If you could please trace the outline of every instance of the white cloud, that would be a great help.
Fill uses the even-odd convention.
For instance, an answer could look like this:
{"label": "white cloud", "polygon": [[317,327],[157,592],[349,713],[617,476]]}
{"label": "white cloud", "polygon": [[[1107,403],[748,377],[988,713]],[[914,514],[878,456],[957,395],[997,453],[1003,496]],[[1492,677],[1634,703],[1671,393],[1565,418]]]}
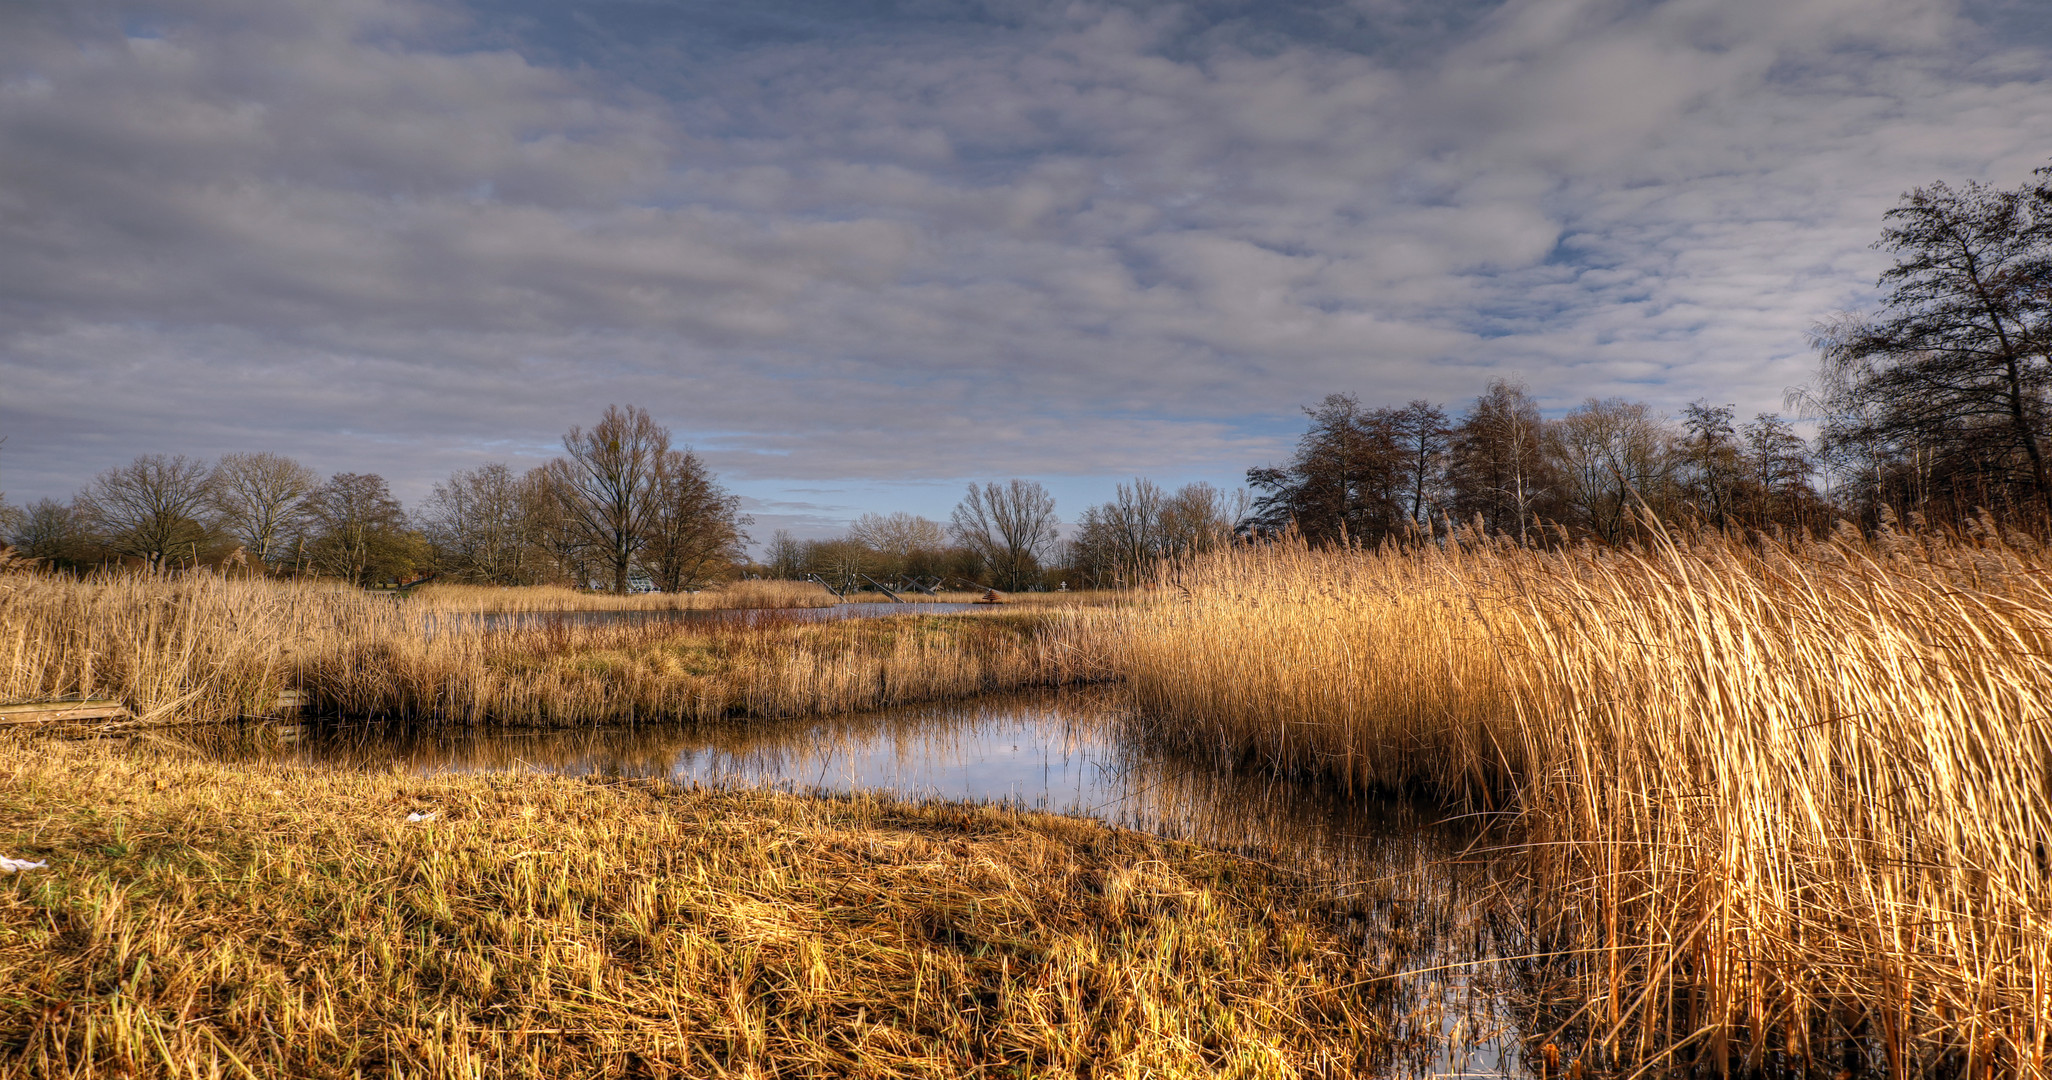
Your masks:
{"label": "white cloud", "polygon": [[[1803,329],[1835,308],[1864,301],[1883,259],[1865,248],[1900,190],[1939,177],[2019,181],[2052,150],[2051,34],[1992,36],[1949,4],[1922,0],[1512,0],[1486,12],[1385,1],[1305,10],[1290,30],[1190,7],[1073,7],[712,50],[613,33],[594,64],[557,63],[480,12],[422,0],[168,0],[107,23],[15,9],[0,18],[0,408],[11,494],[57,494],[141,450],[290,449],[322,467],[384,470],[405,494],[488,456],[532,459],[610,400],[648,405],[753,496],[775,500],[782,485],[1000,476],[1232,475],[1284,451],[1300,404],[1339,389],[1388,400],[1469,398],[1492,372],[1517,371],[1554,405],[1623,392],[1671,409],[1705,394],[1763,410],[1809,373]],[[1388,43],[1387,49],[1341,49],[1305,28]]]}

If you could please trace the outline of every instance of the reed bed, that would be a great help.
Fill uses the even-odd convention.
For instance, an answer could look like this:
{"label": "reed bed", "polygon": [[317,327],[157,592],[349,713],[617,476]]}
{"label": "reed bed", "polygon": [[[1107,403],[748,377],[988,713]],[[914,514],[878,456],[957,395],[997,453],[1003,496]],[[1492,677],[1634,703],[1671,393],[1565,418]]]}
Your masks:
{"label": "reed bed", "polygon": [[1128,608],[1069,628],[1125,678],[1157,737],[1358,787],[1407,786],[1515,816],[1524,877],[1509,888],[1536,992],[1579,1004],[1552,1013],[1554,1067],[1625,1062],[1829,1071],[1871,1060],[1898,1075],[2045,1075],[2052,1067],[2052,649],[2052,558],[1987,531],[1974,538],[1842,535],[1826,542],[1664,537],[1640,550],[1521,550],[1480,542],[1419,551],[1316,551],[1292,544],[1220,554],[1172,568],[1164,578],[1177,602]]}
{"label": "reed bed", "polygon": [[748,608],[798,608],[831,606],[842,601],[818,583],[780,580],[744,580],[729,582],[696,592],[664,592],[618,595],[554,585],[512,587],[433,583],[410,590],[405,600],[414,607],[447,612],[480,613],[521,613],[567,611],[682,611]]}
{"label": "reed bed", "polygon": [[278,714],[295,694],[301,712],[435,722],[559,725],[740,715],[777,716],[844,711],[1092,678],[1088,665],[1053,645],[1052,614],[1004,609],[938,618],[909,615],[815,623],[771,614],[734,620],[591,623],[545,617],[494,621],[479,614],[313,583],[226,578],[203,571],[168,576],[110,575],[78,580],[32,573],[0,576],[0,701],[100,695],[120,699],[144,722],[199,722]]}
{"label": "reed bed", "polygon": [[1327,893],[1266,864],[1074,820],[974,807],[683,791],[661,785],[510,775],[416,777],[217,763],[175,753],[48,741],[0,754],[0,850],[51,863],[0,883],[0,1077],[721,1076],[977,1077],[1352,1076],[1378,1073],[1391,1052],[1377,1020],[1388,996]]}

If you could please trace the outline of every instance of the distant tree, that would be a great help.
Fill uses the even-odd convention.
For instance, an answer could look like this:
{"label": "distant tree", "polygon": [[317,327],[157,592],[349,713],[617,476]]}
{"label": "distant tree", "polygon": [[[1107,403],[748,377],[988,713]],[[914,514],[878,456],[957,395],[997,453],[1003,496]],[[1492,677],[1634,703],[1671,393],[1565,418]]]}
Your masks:
{"label": "distant tree", "polygon": [[859,575],[871,574],[879,570],[877,553],[868,546],[848,538],[806,541],[803,545],[805,574],[816,575],[838,591],[861,586]]}
{"label": "distant tree", "polygon": [[1731,525],[1744,499],[1745,471],[1740,460],[1740,451],[1733,422],[1733,406],[1713,406],[1699,399],[1685,408],[1683,422],[1686,435],[1679,449],[1682,495],[1702,519],[1720,528]]}
{"label": "distant tree", "polygon": [[788,529],[776,529],[766,547],[764,554],[764,562],[775,577],[788,580],[801,578],[805,572],[805,556],[803,544]]}
{"label": "distant tree", "polygon": [[2032,507],[2031,518],[2052,522],[2052,480],[2046,461],[2047,390],[2052,390],[2052,181],[2039,184],[2006,191],[1975,182],[1957,190],[1941,182],[1912,190],[1890,211],[1878,247],[1896,254],[1896,262],[1879,280],[1888,293],[1873,316],[1847,316],[1817,329],[1813,336],[1821,354],[1825,441],[1865,457],[1877,500],[1913,501],[1913,508],[1964,518],[1977,505]]}
{"label": "distant tree", "polygon": [[989,482],[980,487],[972,483],[951,516],[950,535],[990,570],[1000,588],[1020,589],[1038,579],[1041,558],[1048,554],[1057,537],[1059,524],[1052,496],[1037,482],[1014,478],[1003,484]]}
{"label": "distant tree", "polygon": [[1249,508],[1249,498],[1244,490],[1228,494],[1205,482],[1185,484],[1162,502],[1159,525],[1160,545],[1165,555],[1183,555],[1217,550],[1230,544],[1236,527]]}
{"label": "distant tree", "polygon": [[905,512],[896,512],[889,515],[865,513],[850,527],[848,538],[867,547],[876,554],[877,573],[898,578],[932,577],[938,573],[947,542],[945,530],[938,522]]}
{"label": "distant tree", "polygon": [[1372,544],[1389,535],[1406,533],[1406,450],[1396,410],[1365,410],[1353,395],[1335,393],[1305,412],[1312,420],[1288,465],[1248,470],[1248,483],[1257,493],[1248,522],[1254,530],[1272,533],[1292,526],[1313,543],[1330,543],[1345,539]]}
{"label": "distant tree", "polygon": [[660,590],[677,591],[710,583],[728,575],[737,561],[743,558],[748,518],[740,513],[740,500],[717,483],[701,459],[688,449],[665,451],[647,493],[652,507],[639,560]]}
{"label": "distant tree", "polygon": [[290,458],[270,452],[225,454],[214,469],[209,500],[220,524],[260,566],[269,567],[283,556],[289,540],[305,524],[308,499],[322,482],[316,473]]}
{"label": "distant tree", "polygon": [[154,570],[183,558],[197,563],[214,543],[217,535],[209,516],[214,477],[207,463],[180,455],[149,454],[137,457],[131,464],[103,471],[80,497],[77,506],[80,516],[112,554],[137,558]]}
{"label": "distant tree", "polygon": [[401,505],[391,496],[386,480],[375,474],[336,473],[309,498],[310,529],[306,552],[315,569],[357,585],[409,578],[427,555],[425,541],[410,530]]}
{"label": "distant tree", "polygon": [[1622,542],[1641,507],[1663,517],[1671,512],[1672,457],[1668,432],[1645,404],[1614,398],[1605,400],[1590,399],[1550,428],[1550,445],[1562,476],[1562,500],[1572,521],[1610,545]]}
{"label": "distant tree", "polygon": [[1809,443],[1796,433],[1790,421],[1774,413],[1761,413],[1743,429],[1744,449],[1740,464],[1746,476],[1744,488],[1752,507],[1749,517],[1755,528],[1782,525],[1803,529],[1821,516],[1820,500],[1811,482],[1818,469],[1817,458]]}
{"label": "distant tree", "polygon": [[670,431],[655,423],[646,411],[634,406],[608,406],[598,424],[589,430],[574,425],[562,440],[567,455],[547,465],[550,488],[559,503],[563,522],[590,558],[604,573],[614,593],[627,593],[629,576],[656,526],[664,462],[670,449]]}
{"label": "distant tree", "polygon": [[420,526],[433,551],[437,570],[454,578],[497,585],[531,584],[542,575],[540,548],[531,532],[534,499],[530,482],[501,463],[490,463],[468,470],[459,470],[434,488],[420,511]]}
{"label": "distant tree", "polygon": [[1443,499],[1447,460],[1453,432],[1443,408],[1424,400],[1415,400],[1391,415],[1391,426],[1404,454],[1401,465],[1402,483],[1409,496],[1408,519],[1415,524],[1429,526],[1435,508]]}
{"label": "distant tree", "polygon": [[1529,541],[1531,528],[1554,507],[1557,476],[1546,450],[1547,425],[1524,385],[1501,379],[1492,381],[1455,428],[1450,449],[1450,477],[1455,515],[1464,521],[1479,517],[1489,533],[1518,535],[1521,544]]}
{"label": "distant tree", "polygon": [[89,525],[74,507],[48,498],[43,498],[25,508],[9,536],[9,542],[21,555],[40,560],[46,565],[57,569],[78,570],[98,561],[104,552],[96,544]]}

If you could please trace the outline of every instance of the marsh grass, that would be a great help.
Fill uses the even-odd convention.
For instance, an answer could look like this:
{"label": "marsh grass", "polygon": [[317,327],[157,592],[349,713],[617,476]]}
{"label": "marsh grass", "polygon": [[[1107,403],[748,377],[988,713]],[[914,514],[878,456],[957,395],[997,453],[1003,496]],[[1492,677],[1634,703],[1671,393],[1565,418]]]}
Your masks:
{"label": "marsh grass", "polygon": [[1987,530],[1975,537],[1843,535],[1827,542],[1667,537],[1642,550],[1517,550],[1482,541],[1422,551],[1322,552],[1291,544],[1226,553],[1172,568],[1163,579],[1176,600],[1070,623],[1079,647],[1105,657],[1125,680],[1156,738],[1361,789],[1402,786],[1507,816],[1527,858],[1523,882],[1510,887],[1525,951],[1548,957],[1532,977],[1579,1005],[1554,1014],[1568,1059],[1831,1070],[1841,1054],[1876,1057],[1895,1074],[2045,1074],[2052,1065],[2052,723],[2052,558]]}
{"label": "marsh grass", "polygon": [[747,608],[798,608],[831,606],[841,601],[817,583],[775,580],[743,580],[725,583],[696,592],[663,592],[622,595],[550,585],[513,587],[433,583],[410,590],[404,601],[414,608],[447,612],[481,614],[575,611],[690,611]]}
{"label": "marsh grass", "polygon": [[425,778],[216,763],[173,753],[46,740],[0,752],[0,851],[50,860],[49,868],[0,881],[0,1076],[781,1076],[1354,1076],[1376,1071],[1388,1054],[1376,1018],[1391,985],[1364,964],[1328,894],[1265,864],[1069,819],[983,808],[678,790],[657,785],[506,775]]}
{"label": "marsh grass", "polygon": [[585,624],[573,619],[524,619],[510,629],[452,615],[452,609],[314,583],[225,578],[203,571],[168,576],[109,575],[80,580],[31,573],[0,576],[0,701],[98,695],[119,698],[144,722],[205,721],[277,714],[282,692],[297,692],[300,712],[438,722],[562,725],[617,721],[835,712],[1089,678],[1089,665],[1053,646],[1048,627],[1061,613],[1001,608],[938,618],[914,614],[819,623],[767,614],[745,620]]}

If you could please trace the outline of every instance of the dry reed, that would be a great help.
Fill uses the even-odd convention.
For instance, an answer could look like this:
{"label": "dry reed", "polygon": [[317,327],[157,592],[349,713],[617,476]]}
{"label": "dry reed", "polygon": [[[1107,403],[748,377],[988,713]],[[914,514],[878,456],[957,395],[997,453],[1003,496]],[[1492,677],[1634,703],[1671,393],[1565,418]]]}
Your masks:
{"label": "dry reed", "polygon": [[203,571],[170,576],[108,575],[80,581],[50,575],[12,574],[0,578],[0,701],[95,695],[119,698],[144,720],[209,721],[276,713],[282,692],[297,691],[303,711],[427,721],[561,725],[614,721],[837,712],[1087,678],[1083,665],[1052,647],[1047,627],[1055,614],[998,610],[939,618],[910,615],[815,623],[770,615],[734,620],[586,622],[571,618],[484,615],[314,583],[225,578]]}
{"label": "dry reed", "polygon": [[573,611],[690,611],[747,608],[798,608],[831,606],[841,600],[818,583],[777,580],[741,580],[694,592],[659,592],[622,595],[556,586],[511,587],[434,583],[413,589],[405,599],[414,607],[446,612],[493,613]]}
{"label": "dry reed", "polygon": [[1518,812],[1530,873],[1519,899],[1530,950],[1555,956],[1544,975],[1579,989],[1580,1013],[1555,1017],[1584,1064],[1675,1055],[1712,1066],[1827,1068],[1823,1054],[1878,1047],[1894,1073],[2045,1074],[2052,1065],[2052,719],[2052,558],[1986,534],[1974,539],[1841,536],[1825,544],[1710,538],[1628,551],[1508,549],[1486,543],[1379,553],[1314,551],[1292,544],[1222,554],[1174,568],[1166,577],[1179,601],[1070,623],[1079,647],[1106,655],[1165,739],[1363,785],[1408,785]]}
{"label": "dry reed", "polygon": [[1266,865],[1079,821],[984,808],[680,791],[659,785],[503,775],[422,778],[209,762],[173,754],[46,741],[0,754],[0,849],[51,863],[0,884],[0,1077],[169,1076],[613,1076],[1090,1077],[1370,1075],[1388,1062],[1377,1019],[1386,991],[1323,894]]}

